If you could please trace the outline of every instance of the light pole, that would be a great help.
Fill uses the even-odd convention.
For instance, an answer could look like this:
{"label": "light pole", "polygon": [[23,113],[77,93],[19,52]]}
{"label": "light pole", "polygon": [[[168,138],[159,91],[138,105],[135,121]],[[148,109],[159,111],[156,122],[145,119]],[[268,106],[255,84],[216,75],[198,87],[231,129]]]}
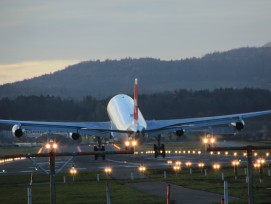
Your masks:
{"label": "light pole", "polygon": [[205,151],[208,149],[206,148],[208,144],[208,147],[212,147],[216,141],[214,137],[212,137],[214,136],[209,134],[203,138],[203,142],[205,146]]}
{"label": "light pole", "polygon": [[106,174],[106,180],[107,178],[106,183],[106,190],[107,200],[107,204],[111,204],[111,198],[110,191],[110,187],[109,178],[108,180],[110,173],[111,175],[112,170],[111,167],[105,167],[104,170]]}
{"label": "light pole", "polygon": [[104,171],[105,171],[107,177],[111,174],[112,170],[111,167],[105,167]]}
{"label": "light pole", "polygon": [[189,167],[193,164],[189,161],[184,164],[188,167]]}
{"label": "light pole", "polygon": [[[268,176],[271,176],[270,167],[270,162],[268,162]],[[268,153],[270,152],[266,152],[266,159],[267,157],[266,161],[268,161],[268,158],[270,154]]]}
{"label": "light pole", "polygon": [[216,163],[217,164],[213,164],[213,169],[218,170],[221,168],[221,165]]}
{"label": "light pole", "polygon": [[74,164],[70,170],[70,172],[73,178],[73,182],[74,182],[74,178],[77,173],[77,171],[75,167],[74,168]]}
{"label": "light pole", "polygon": [[141,174],[144,174],[145,170],[146,172],[146,167],[144,165],[140,165],[138,169]]}
{"label": "light pole", "polygon": [[232,164],[234,168],[234,172],[235,180],[237,180],[237,168],[239,164],[239,161],[238,160],[234,160],[233,162],[232,160]]}
{"label": "light pole", "polygon": [[189,170],[189,173],[192,174],[192,170],[191,167],[192,163],[189,161],[188,161],[184,164],[188,167],[186,168],[189,168],[190,172]]}
{"label": "light pole", "polygon": [[49,152],[49,156],[50,172],[50,203],[52,204],[56,204],[56,194],[55,177],[55,156],[56,152],[55,151],[57,148],[57,144],[52,140],[50,140],[50,142],[46,144],[46,148],[47,148]]}
{"label": "light pole", "polygon": [[175,170],[176,176],[177,174],[181,169],[182,168],[178,165],[174,165],[173,168],[174,172]]}
{"label": "light pole", "polygon": [[206,165],[202,162],[200,162],[199,164],[198,162],[198,166],[201,170],[201,174],[202,173],[204,165]]}
{"label": "light pole", "polygon": [[172,163],[172,160],[168,160],[167,163],[169,166],[172,165],[173,161]]}
{"label": "light pole", "polygon": [[208,138],[206,136],[203,140],[203,141],[205,148],[205,153],[206,151],[208,142]]}
{"label": "light pole", "polygon": [[215,142],[215,138],[212,137],[210,140],[211,145],[212,147]]}
{"label": "light pole", "polygon": [[135,140],[132,141],[133,150],[135,151],[135,147],[137,146],[137,141]]}
{"label": "light pole", "polygon": [[261,158],[260,157],[257,161],[258,166],[259,168],[260,178],[260,182],[262,182],[263,178],[263,168],[265,161],[265,159]]}
{"label": "light pole", "polygon": [[181,161],[176,161],[175,164],[177,166],[181,166]]}

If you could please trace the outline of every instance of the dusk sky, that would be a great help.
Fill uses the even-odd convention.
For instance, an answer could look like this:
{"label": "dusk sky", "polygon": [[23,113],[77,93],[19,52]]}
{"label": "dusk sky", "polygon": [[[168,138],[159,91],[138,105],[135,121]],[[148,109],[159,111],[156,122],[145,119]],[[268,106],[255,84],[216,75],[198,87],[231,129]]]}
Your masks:
{"label": "dusk sky", "polygon": [[66,0],[52,1],[30,0],[0,0],[0,84],[17,81],[62,69],[69,65],[88,60],[120,59],[128,57],[136,58],[145,57],[159,58],[164,60],[200,57],[207,53],[218,51],[224,51],[239,47],[254,46],[259,47],[271,41],[271,0],[265,0],[145,0]]}

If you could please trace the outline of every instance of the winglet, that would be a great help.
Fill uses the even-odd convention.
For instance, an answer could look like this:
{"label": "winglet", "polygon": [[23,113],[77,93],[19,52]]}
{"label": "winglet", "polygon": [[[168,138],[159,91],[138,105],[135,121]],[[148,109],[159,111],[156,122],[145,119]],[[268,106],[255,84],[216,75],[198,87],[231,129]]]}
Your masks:
{"label": "winglet", "polygon": [[136,77],[134,84],[134,122],[137,123],[138,117],[138,81]]}

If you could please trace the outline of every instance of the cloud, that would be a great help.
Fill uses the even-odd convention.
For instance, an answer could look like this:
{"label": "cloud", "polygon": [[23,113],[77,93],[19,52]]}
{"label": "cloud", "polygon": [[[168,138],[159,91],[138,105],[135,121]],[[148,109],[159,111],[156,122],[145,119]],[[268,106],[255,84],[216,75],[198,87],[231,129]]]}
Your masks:
{"label": "cloud", "polygon": [[80,60],[44,60],[40,61],[30,61],[13,64],[0,64],[0,84],[11,83],[11,82],[20,81],[25,79],[29,79],[35,77],[45,74],[51,73],[65,68],[66,67],[73,64],[80,62]]}

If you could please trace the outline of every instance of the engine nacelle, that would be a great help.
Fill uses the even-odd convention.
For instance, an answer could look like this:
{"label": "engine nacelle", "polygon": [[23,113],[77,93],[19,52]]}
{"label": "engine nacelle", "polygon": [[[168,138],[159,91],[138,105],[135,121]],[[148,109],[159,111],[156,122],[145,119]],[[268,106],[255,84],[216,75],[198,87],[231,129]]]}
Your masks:
{"label": "engine nacelle", "polygon": [[71,133],[69,134],[71,139],[75,140],[79,140],[80,138],[81,137],[79,133]]}
{"label": "engine nacelle", "polygon": [[176,131],[175,134],[179,137],[183,136],[185,132],[183,129],[180,129]]}
{"label": "engine nacelle", "polygon": [[236,129],[236,130],[241,131],[243,128],[244,130],[245,124],[243,120],[239,121],[241,122],[237,122],[232,124]]}
{"label": "engine nacelle", "polygon": [[21,126],[16,124],[16,126],[15,124],[12,128],[12,133],[15,137],[19,138],[23,136],[23,129],[22,131]]}

